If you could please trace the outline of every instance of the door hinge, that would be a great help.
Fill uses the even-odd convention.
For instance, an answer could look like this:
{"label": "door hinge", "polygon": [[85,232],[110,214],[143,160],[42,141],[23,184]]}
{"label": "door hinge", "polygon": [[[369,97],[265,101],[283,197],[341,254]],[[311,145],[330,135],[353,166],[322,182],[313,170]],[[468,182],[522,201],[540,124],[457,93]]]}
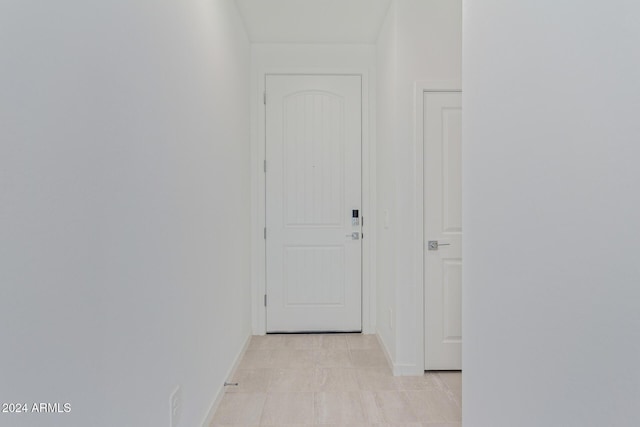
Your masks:
{"label": "door hinge", "polygon": [[267,163],[266,158],[263,162],[263,166],[264,172],[265,174],[267,170]]}
{"label": "door hinge", "polygon": [[265,106],[267,102],[267,97],[266,92],[265,90],[263,93],[263,102]]}
{"label": "door hinge", "polygon": [[265,293],[264,298],[264,305],[266,308],[267,304],[267,296]]}
{"label": "door hinge", "polygon": [[268,238],[267,237],[267,231],[265,226],[264,228],[264,239]]}

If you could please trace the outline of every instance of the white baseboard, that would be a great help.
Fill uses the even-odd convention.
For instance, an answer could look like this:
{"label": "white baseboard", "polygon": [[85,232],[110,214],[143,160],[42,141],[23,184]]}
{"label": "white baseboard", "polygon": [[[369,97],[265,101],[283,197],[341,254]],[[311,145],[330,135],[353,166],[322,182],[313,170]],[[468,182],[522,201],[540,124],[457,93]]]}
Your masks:
{"label": "white baseboard", "polygon": [[[224,386],[221,386],[218,390],[216,394],[208,412],[202,424],[202,427],[208,427],[212,421],[216,411],[225,393]],[[236,357],[233,364],[225,378],[229,381],[234,376],[237,369],[248,347],[251,340],[251,335],[249,335],[244,344],[242,348]]]}
{"label": "white baseboard", "polygon": [[376,334],[377,339],[382,349],[388,364],[394,376],[410,376],[423,375],[424,369],[413,364],[408,364],[394,363],[386,346],[379,334]]}
{"label": "white baseboard", "polygon": [[376,337],[380,346],[382,349],[386,359],[389,367],[393,373],[393,375],[397,375],[396,374],[394,370],[394,364],[387,347],[383,340],[382,339],[379,334],[376,334]]}
{"label": "white baseboard", "polygon": [[405,364],[395,363],[393,370],[394,376],[419,376],[424,374],[424,368],[422,368],[413,364]]}

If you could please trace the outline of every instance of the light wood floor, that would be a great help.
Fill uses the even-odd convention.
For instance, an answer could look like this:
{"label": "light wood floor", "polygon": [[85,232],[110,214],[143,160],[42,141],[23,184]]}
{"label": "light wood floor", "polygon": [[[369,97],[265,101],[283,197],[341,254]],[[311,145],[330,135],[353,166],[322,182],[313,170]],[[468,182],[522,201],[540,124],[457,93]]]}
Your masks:
{"label": "light wood floor", "polygon": [[243,426],[348,426],[461,427],[461,372],[426,373],[422,376],[408,377],[393,377],[381,349],[374,335],[347,334],[329,334],[325,335],[278,335],[254,336],[231,382],[237,382],[239,386],[228,386],[210,427]]}

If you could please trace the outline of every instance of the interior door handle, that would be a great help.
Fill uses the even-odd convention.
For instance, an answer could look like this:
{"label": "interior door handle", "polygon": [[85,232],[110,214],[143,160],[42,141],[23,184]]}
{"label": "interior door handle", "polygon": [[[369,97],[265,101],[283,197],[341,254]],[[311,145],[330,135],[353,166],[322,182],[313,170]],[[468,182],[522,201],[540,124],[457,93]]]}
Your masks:
{"label": "interior door handle", "polygon": [[429,251],[439,250],[437,249],[441,246],[448,246],[451,244],[447,243],[440,243],[436,240],[437,241],[428,241],[428,245],[427,246]]}
{"label": "interior door handle", "polygon": [[359,240],[360,238],[360,233],[358,232],[354,232],[350,234],[345,235],[347,236],[345,237],[349,237],[353,240]]}

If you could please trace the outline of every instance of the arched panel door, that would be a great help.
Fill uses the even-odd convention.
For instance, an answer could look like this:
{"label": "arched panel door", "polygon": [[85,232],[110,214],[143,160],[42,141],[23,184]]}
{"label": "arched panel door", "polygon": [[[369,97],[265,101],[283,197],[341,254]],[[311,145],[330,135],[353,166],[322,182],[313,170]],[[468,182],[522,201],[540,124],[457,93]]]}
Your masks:
{"label": "arched panel door", "polygon": [[357,331],[361,330],[361,176],[361,76],[291,75],[268,75],[266,82],[266,248],[267,332]]}

